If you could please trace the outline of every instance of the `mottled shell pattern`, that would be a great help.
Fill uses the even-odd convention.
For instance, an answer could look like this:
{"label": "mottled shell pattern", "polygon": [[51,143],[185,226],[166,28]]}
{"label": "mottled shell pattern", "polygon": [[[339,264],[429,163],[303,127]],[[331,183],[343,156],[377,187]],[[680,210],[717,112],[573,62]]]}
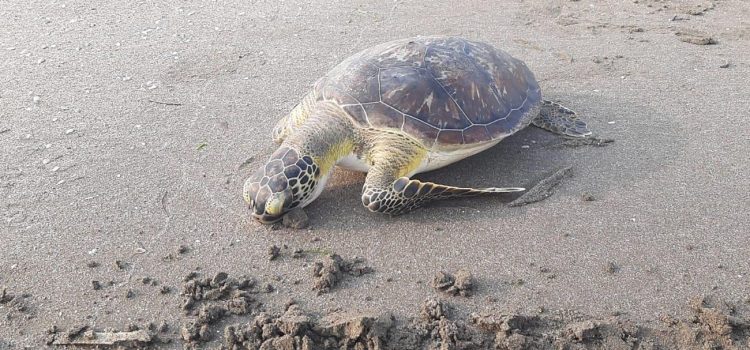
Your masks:
{"label": "mottled shell pattern", "polygon": [[362,127],[389,128],[399,129],[420,141],[427,147],[448,149],[500,139],[529,125],[541,100],[540,88],[532,73],[524,63],[489,45],[453,37],[421,37],[390,42],[367,49],[350,57],[337,66],[315,84],[314,90],[319,99],[334,100]]}

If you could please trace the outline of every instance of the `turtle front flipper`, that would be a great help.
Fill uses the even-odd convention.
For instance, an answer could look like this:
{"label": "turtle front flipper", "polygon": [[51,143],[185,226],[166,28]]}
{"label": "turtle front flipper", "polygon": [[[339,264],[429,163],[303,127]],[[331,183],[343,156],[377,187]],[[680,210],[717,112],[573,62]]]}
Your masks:
{"label": "turtle front flipper", "polygon": [[374,142],[366,156],[370,166],[362,193],[362,202],[370,211],[396,215],[410,211],[417,208],[430,201],[450,198],[475,196],[482,194],[517,192],[524,191],[524,188],[471,188],[455,187],[416,180],[408,178],[416,172],[428,152],[420,143],[402,134],[382,131],[370,136]]}
{"label": "turtle front flipper", "polygon": [[550,101],[544,100],[540,103],[539,115],[531,122],[537,127],[559,134],[566,136],[579,138],[588,136],[592,134],[585,122],[579,119],[576,113],[558,103]]}

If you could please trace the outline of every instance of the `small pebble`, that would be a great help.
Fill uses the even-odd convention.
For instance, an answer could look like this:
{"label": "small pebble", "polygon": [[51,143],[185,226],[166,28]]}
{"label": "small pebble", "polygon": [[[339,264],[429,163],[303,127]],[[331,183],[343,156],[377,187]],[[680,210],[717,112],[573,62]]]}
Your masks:
{"label": "small pebble", "polygon": [[304,255],[304,251],[302,248],[298,248],[293,251],[292,257],[296,259],[298,258],[302,258]]}
{"label": "small pebble", "polygon": [[302,229],[308,227],[309,223],[309,219],[307,215],[302,208],[295,208],[289,212],[284,216],[282,220],[282,224],[287,227],[295,229]]}
{"label": "small pebble", "polygon": [[178,248],[177,252],[180,254],[187,254],[185,253],[189,252],[189,248],[185,245],[180,245]]}
{"label": "small pebble", "polygon": [[121,270],[123,270],[130,266],[129,265],[128,263],[120,260],[116,260],[115,263],[116,267]]}
{"label": "small pebble", "polygon": [[608,262],[605,266],[605,272],[612,274],[616,273],[619,269],[617,265],[613,262]]}
{"label": "small pebble", "polygon": [[102,285],[99,281],[95,280],[92,280],[91,282],[93,290],[98,290],[102,289]]}
{"label": "small pebble", "polygon": [[280,253],[280,249],[278,246],[274,245],[273,245],[269,247],[268,250],[269,261],[272,261],[279,257]]}

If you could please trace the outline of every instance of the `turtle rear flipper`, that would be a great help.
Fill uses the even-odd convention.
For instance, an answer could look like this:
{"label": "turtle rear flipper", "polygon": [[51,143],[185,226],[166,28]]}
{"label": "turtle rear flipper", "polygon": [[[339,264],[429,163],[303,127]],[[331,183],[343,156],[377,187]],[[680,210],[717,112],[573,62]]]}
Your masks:
{"label": "turtle rear flipper", "polygon": [[586,123],[578,118],[576,113],[558,103],[551,101],[543,100],[540,105],[539,113],[537,117],[533,119],[532,123],[536,126],[554,133],[570,137],[580,138],[590,136],[592,133],[588,128]]}

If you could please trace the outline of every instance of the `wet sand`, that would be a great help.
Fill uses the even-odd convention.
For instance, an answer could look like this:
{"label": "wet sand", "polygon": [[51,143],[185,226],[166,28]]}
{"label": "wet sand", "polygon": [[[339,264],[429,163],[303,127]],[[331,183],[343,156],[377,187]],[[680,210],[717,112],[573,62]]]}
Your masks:
{"label": "wet sand", "polygon": [[[543,334],[584,346],[608,348],[607,338],[620,331],[667,348],[714,345],[747,349],[747,304],[750,295],[749,184],[750,5],[742,1],[580,1],[473,3],[458,5],[416,2],[309,4],[300,2],[140,3],[117,1],[103,5],[77,1],[16,3],[0,11],[0,104],[0,293],[0,348],[38,347],[56,339],[84,337],[86,332],[148,330],[153,348],[182,348],[184,343],[218,346],[227,339],[243,341],[236,331],[265,312],[278,329],[257,341],[325,343],[326,338],[349,344],[385,341],[384,346],[511,346],[521,341],[548,343]],[[599,138],[616,140],[603,146],[571,144],[539,129],[525,129],[486,152],[419,178],[452,185],[532,187],[556,171],[570,167],[569,174],[541,201],[511,208],[512,195],[441,202],[396,219],[369,213],[359,201],[364,175],[340,170],[317,201],[307,208],[311,227],[301,230],[257,225],[247,214],[241,195],[242,182],[274,150],[270,128],[308,91],[314,81],[350,54],[380,42],[417,35],[456,35],[487,42],[526,62],[538,78],[544,95],[577,111]],[[188,281],[220,274],[253,277],[255,289],[230,288],[203,317],[206,339],[191,324],[200,319],[200,305],[185,312],[184,301],[195,296]],[[471,272],[472,292],[466,297],[433,288],[436,273]],[[373,270],[325,274],[327,255],[334,254]],[[279,321],[292,299],[295,305],[289,318],[310,317],[307,329]],[[447,312],[423,312],[426,298],[442,305]],[[333,325],[367,330],[355,339]],[[279,246],[279,257],[269,261],[269,246]],[[620,337],[628,348],[645,345]],[[315,285],[335,281],[324,293]],[[476,315],[494,316],[496,321],[484,322]]]}

